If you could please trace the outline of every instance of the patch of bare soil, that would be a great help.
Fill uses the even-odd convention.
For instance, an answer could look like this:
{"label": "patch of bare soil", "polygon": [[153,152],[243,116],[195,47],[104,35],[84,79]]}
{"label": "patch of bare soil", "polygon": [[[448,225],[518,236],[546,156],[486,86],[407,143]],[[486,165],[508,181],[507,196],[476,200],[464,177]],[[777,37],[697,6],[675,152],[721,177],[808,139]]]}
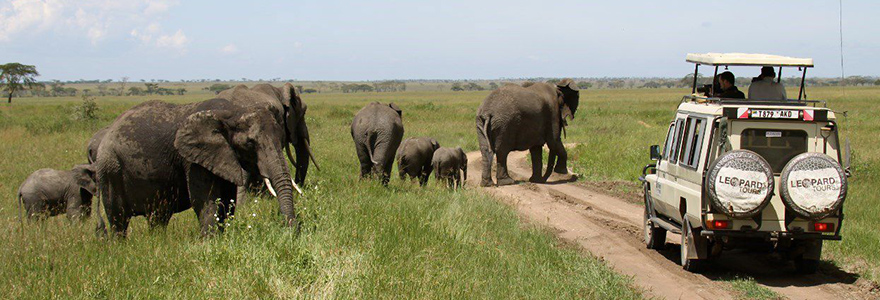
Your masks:
{"label": "patch of bare soil", "polygon": [[[534,184],[526,182],[532,171],[526,161],[527,152],[514,152],[508,156],[510,175],[518,182],[513,185],[481,189],[516,209],[530,222],[545,226],[567,245],[575,245],[611,266],[621,273],[633,277],[636,284],[646,290],[651,296],[670,299],[730,299],[736,297],[722,280],[731,276],[755,277],[756,282],[790,299],[857,299],[876,298],[877,285],[866,283],[853,274],[833,266],[823,266],[818,274],[806,276],[796,273],[793,266],[787,261],[772,258],[763,253],[731,251],[710,262],[709,271],[699,274],[685,272],[677,263],[679,255],[678,235],[667,234],[667,249],[659,251],[646,249],[642,239],[642,222],[641,187],[636,183],[618,181],[596,182],[572,182],[573,176],[554,176],[545,184]],[[467,183],[473,187],[478,186],[482,171],[479,152],[468,153],[471,174]]]}

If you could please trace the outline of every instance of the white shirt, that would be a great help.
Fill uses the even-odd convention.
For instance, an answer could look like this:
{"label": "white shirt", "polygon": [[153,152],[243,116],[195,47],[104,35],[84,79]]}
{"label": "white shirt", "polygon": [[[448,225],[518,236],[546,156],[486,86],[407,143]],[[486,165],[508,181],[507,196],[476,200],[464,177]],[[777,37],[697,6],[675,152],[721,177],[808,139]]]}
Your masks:
{"label": "white shirt", "polygon": [[783,100],[787,99],[786,92],[782,84],[774,81],[774,78],[770,77],[765,77],[760,80],[751,83],[748,92],[748,98],[754,100]]}

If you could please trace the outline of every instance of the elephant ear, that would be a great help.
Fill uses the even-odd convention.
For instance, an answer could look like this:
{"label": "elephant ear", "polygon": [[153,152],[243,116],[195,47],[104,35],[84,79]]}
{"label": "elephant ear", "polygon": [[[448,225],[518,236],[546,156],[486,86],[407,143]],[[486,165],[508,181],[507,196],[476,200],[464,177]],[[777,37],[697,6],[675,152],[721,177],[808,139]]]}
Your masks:
{"label": "elephant ear", "polygon": [[85,164],[81,165],[74,166],[74,174],[76,183],[80,188],[93,195],[97,195],[97,187],[95,178],[96,174],[96,171],[93,165],[89,164]]}
{"label": "elephant ear", "polygon": [[282,104],[285,108],[290,109],[295,103],[298,97],[296,92],[296,88],[293,84],[289,83],[285,83],[281,89],[282,95],[281,100]]}
{"label": "elephant ear", "polygon": [[440,146],[438,142],[434,139],[430,139],[431,144],[433,149],[434,150],[436,151]]}
{"label": "elephant ear", "polygon": [[557,94],[560,98],[561,114],[563,121],[567,119],[573,119],[579,104],[579,92],[573,80],[569,79],[562,79],[557,85]]}
{"label": "elephant ear", "polygon": [[228,118],[231,113],[227,111],[204,111],[191,114],[177,131],[174,142],[174,146],[183,158],[189,162],[197,164],[207,169],[216,175],[239,186],[244,185],[245,172],[239,163],[238,158],[231,145],[223,134],[227,129],[225,123],[221,120]]}
{"label": "elephant ear", "polygon": [[398,113],[398,115],[402,117],[402,111],[396,104],[392,102],[393,103],[389,103],[389,107],[390,107]]}

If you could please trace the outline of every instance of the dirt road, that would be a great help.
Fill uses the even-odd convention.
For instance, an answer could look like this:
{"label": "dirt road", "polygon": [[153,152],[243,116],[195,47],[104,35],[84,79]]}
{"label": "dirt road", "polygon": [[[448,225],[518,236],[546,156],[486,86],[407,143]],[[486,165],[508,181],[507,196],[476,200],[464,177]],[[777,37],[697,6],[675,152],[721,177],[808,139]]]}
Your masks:
{"label": "dirt road", "polygon": [[[649,295],[667,299],[728,299],[737,296],[724,280],[742,276],[753,277],[760,284],[790,299],[862,299],[872,297],[855,284],[857,276],[838,270],[826,271],[834,266],[825,266],[819,274],[807,276],[796,274],[790,263],[763,253],[727,252],[708,266],[710,270],[702,274],[695,274],[683,271],[677,262],[679,255],[679,235],[669,233],[667,239],[668,249],[661,251],[649,250],[644,247],[642,236],[642,205],[597,193],[571,182],[570,178],[557,178],[555,173],[547,184],[534,184],[526,182],[531,172],[526,162],[527,152],[516,152],[509,155],[509,171],[518,184],[482,189],[514,207],[527,219],[549,227],[562,239],[578,245],[588,252],[604,260],[619,272],[633,277],[636,284],[646,290]],[[480,152],[472,152],[468,154],[470,176],[467,181],[470,186],[477,186],[482,173]]]}

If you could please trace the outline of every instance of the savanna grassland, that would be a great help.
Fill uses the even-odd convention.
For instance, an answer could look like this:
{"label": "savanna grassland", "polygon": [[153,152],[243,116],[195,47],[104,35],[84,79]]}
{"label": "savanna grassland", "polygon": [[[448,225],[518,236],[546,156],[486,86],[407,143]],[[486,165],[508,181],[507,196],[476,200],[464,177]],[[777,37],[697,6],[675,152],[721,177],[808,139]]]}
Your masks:
{"label": "savanna grassland", "polygon": [[[477,149],[473,114],[486,92],[407,92],[399,93],[314,94],[303,96],[309,106],[308,121],[320,170],[310,169],[305,195],[297,204],[304,226],[299,236],[281,225],[277,204],[270,196],[259,195],[251,202],[239,204],[235,219],[228,223],[224,234],[202,239],[192,210],[175,215],[166,229],[149,230],[144,218],[134,218],[127,240],[99,239],[94,234],[95,218],[72,226],[63,216],[41,222],[20,224],[14,196],[20,183],[31,171],[41,168],[67,169],[86,160],[86,144],[91,135],[128,108],[148,97],[98,97],[98,120],[76,122],[70,117],[80,98],[15,98],[13,104],[0,106],[0,151],[4,156],[0,164],[0,241],[0,289],[5,297],[16,299],[74,298],[233,298],[604,298],[625,299],[642,297],[629,278],[618,275],[602,262],[560,242],[542,228],[522,222],[514,210],[475,190],[450,191],[432,182],[427,188],[393,179],[388,189],[374,182],[357,180],[357,161],[348,129],[353,114],[369,101],[395,101],[404,110],[405,136],[432,135],[443,145]],[[192,93],[185,96],[151,97],[179,103],[209,99],[209,93]]]}
{"label": "savanna grassland", "polygon": [[[100,110],[96,121],[74,121],[69,117],[79,98],[15,98],[13,104],[0,106],[0,153],[4,154],[0,166],[0,240],[0,279],[0,287],[11,298],[311,298],[316,297],[353,298],[642,298],[629,279],[619,275],[597,259],[559,242],[551,233],[521,220],[513,209],[473,189],[454,192],[438,186],[432,179],[426,189],[396,179],[396,168],[388,189],[374,182],[357,180],[357,162],[348,127],[355,112],[370,101],[396,102],[402,108],[406,137],[429,135],[445,146],[460,146],[470,152],[478,149],[474,124],[474,111],[488,92],[412,91],[389,93],[321,93],[304,95],[314,151],[322,170],[310,169],[305,198],[297,198],[305,229],[299,237],[283,227],[272,196],[259,195],[254,202],[241,203],[225,233],[212,238],[201,238],[192,210],[177,214],[165,230],[149,230],[143,217],[134,219],[126,240],[100,240],[94,236],[94,217],[83,224],[70,225],[62,216],[20,228],[14,196],[19,184],[31,171],[46,167],[64,169],[86,161],[85,146],[92,133],[111,122],[119,113],[149,97],[98,97]],[[569,152],[571,170],[582,175],[580,183],[635,200],[640,194],[637,178],[648,159],[648,145],[661,144],[684,89],[582,90],[580,107],[564,142],[579,144]],[[824,259],[874,280],[880,273],[880,208],[880,199],[872,191],[880,182],[880,140],[874,138],[880,130],[880,87],[847,87],[844,94],[840,88],[808,88],[810,99],[825,99],[836,112],[848,111],[848,117],[839,121],[845,136],[851,139],[854,155],[850,191],[845,207],[843,241],[826,243]],[[183,96],[150,97],[173,102],[191,102],[210,98],[210,93],[196,92]]]}

